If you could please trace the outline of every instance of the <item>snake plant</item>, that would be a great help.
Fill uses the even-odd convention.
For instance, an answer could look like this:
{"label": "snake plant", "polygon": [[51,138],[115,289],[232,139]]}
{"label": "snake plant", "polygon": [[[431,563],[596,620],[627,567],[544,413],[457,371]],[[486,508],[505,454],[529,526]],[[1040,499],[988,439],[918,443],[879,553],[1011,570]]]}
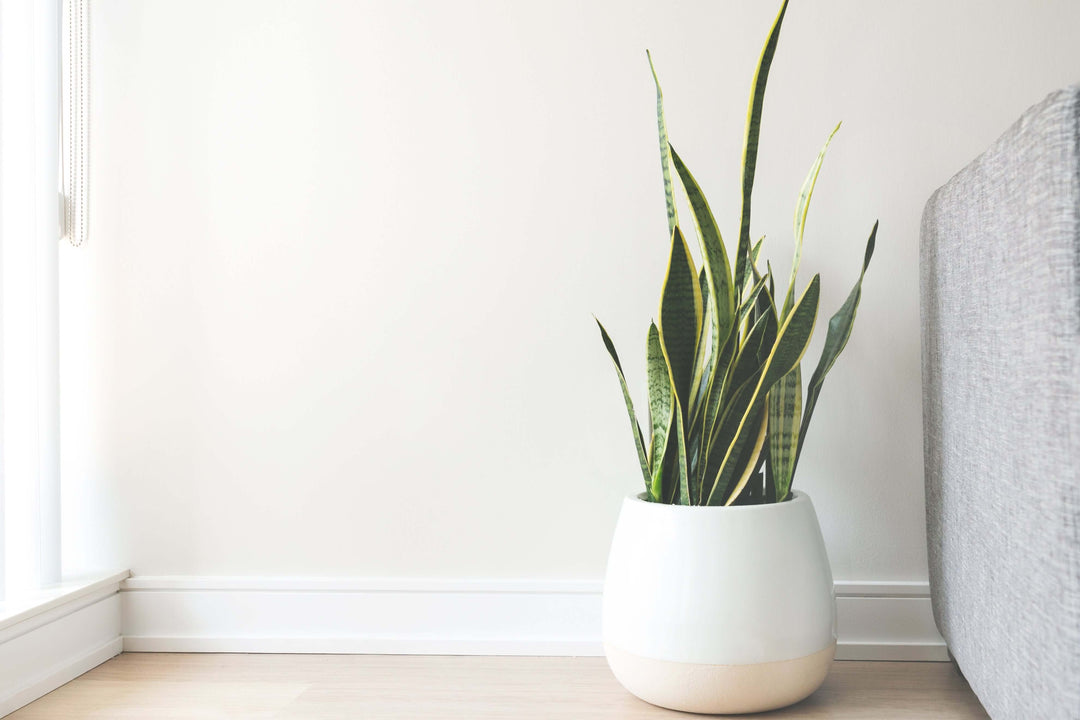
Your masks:
{"label": "snake plant", "polygon": [[[657,319],[647,332],[648,435],[641,429],[614,344],[598,320],[602,339],[616,369],[629,419],[648,500],[685,505],[723,505],[777,502],[787,499],[823,381],[849,340],[861,293],[862,282],[874,249],[877,222],[869,235],[859,278],[839,310],[830,318],[824,348],[804,394],[801,365],[816,323],[820,280],[817,274],[799,292],[797,279],[808,207],[834,129],[812,165],[799,193],[794,216],[794,257],[786,292],[778,304],[771,265],[761,271],[758,261],[762,241],[751,244],[751,205],[765,88],[788,2],[784,0],[763,48],[752,85],[742,159],[742,198],[738,238],[732,263],[707,200],[689,168],[669,142],[659,79],[648,55],[654,81],[661,161],[671,250]],[[678,220],[674,175],[678,176],[693,216],[702,259],[698,270]]]}

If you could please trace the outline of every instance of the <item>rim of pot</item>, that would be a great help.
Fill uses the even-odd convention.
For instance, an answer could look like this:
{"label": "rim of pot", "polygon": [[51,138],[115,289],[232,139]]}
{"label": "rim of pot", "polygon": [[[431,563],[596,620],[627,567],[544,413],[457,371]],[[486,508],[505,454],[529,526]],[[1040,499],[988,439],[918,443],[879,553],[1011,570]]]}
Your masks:
{"label": "rim of pot", "polygon": [[645,492],[629,494],[626,499],[645,505],[691,512],[696,511],[713,511],[717,510],[732,511],[745,511],[760,510],[771,507],[783,507],[806,502],[809,498],[805,493],[799,490],[793,490],[789,498],[781,502],[763,503],[748,505],[714,506],[708,505],[682,505],[667,503],[654,502],[647,500]]}

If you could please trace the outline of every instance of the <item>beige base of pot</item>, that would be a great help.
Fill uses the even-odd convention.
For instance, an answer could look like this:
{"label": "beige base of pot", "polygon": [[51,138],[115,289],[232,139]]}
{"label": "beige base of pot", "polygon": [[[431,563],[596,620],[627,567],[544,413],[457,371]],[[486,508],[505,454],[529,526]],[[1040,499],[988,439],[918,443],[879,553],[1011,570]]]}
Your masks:
{"label": "beige base of pot", "polygon": [[836,648],[835,643],[814,654],[790,660],[747,665],[712,665],[659,660],[638,656],[605,644],[607,660],[615,676],[624,687],[638,697],[652,704],[680,711],[711,714],[734,714],[760,712],[788,706],[809,696],[823,683],[834,657]]}

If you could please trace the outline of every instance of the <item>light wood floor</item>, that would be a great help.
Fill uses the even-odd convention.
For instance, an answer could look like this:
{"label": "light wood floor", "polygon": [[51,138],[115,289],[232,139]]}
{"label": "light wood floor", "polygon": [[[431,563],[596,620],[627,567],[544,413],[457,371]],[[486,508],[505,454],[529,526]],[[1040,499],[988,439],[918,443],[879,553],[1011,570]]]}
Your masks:
{"label": "light wood floor", "polygon": [[[8,720],[239,718],[365,719],[406,718],[470,719],[509,718],[516,720],[571,718],[583,720],[693,717],[651,706],[632,697],[617,684],[602,658],[528,658],[317,655],[123,654],[9,716]],[[814,718],[874,720],[955,720],[987,717],[960,674],[948,663],[836,662],[824,686],[808,700],[782,711],[752,716],[756,718]]]}

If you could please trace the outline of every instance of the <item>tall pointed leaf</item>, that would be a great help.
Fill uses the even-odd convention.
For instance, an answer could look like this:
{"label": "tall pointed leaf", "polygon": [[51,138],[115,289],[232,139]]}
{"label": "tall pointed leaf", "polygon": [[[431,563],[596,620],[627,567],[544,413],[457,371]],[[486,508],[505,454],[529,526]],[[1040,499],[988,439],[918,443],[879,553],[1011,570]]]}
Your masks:
{"label": "tall pointed leaf", "polygon": [[[694,463],[695,470],[701,469],[700,456],[707,452],[707,442],[716,421],[724,375],[717,366],[728,336],[734,331],[735,299],[730,264],[719,228],[698,182],[676,151],[672,148],[672,157],[690,204],[697,228],[709,293],[702,293],[708,303],[706,311],[710,341],[707,354],[699,352],[695,390],[689,416],[692,420],[690,436],[692,450],[697,456]],[[693,474],[695,485],[700,483],[701,471]],[[704,324],[702,334],[707,334]]]}
{"label": "tall pointed leaf", "polygon": [[801,188],[794,217],[794,226],[795,248],[788,289],[781,314],[781,320],[786,317],[793,303],[796,278],[800,263],[806,219],[811,198],[828,146],[840,127],[839,122],[825,142],[809,172]]}
{"label": "tall pointed leaf", "polygon": [[[766,260],[767,270],[766,277],[768,278],[769,290],[769,298],[775,298],[775,289],[773,280],[774,278],[774,274],[771,268],[771,263]],[[775,313],[775,306],[771,306],[774,313]],[[782,321],[783,317],[778,319]]]}
{"label": "tall pointed leaf", "polygon": [[677,463],[678,475],[678,495],[677,504],[684,505],[691,505],[690,488],[683,418],[683,413],[677,409],[675,414],[676,418]]}
{"label": "tall pointed leaf", "polygon": [[[761,315],[747,334],[737,354],[732,368],[728,391],[737,390],[748,378],[762,367],[757,358],[771,318],[766,315]],[[726,397],[722,400],[725,411],[731,398]],[[767,350],[771,350],[772,346],[770,343]]]}
{"label": "tall pointed leaf", "polygon": [[757,307],[757,302],[760,298],[762,293],[767,293],[769,282],[769,275],[762,275],[746,295],[746,299],[742,303],[739,308],[739,322],[746,320],[746,316],[751,314]]}
{"label": "tall pointed leaf", "polygon": [[[705,267],[699,268],[698,279],[698,284],[702,299],[703,312],[707,315],[710,302],[710,287]],[[699,350],[708,345],[706,341],[710,324],[707,320],[703,320],[699,340]]]}
{"label": "tall pointed leaf", "polygon": [[730,265],[720,232],[711,210],[699,185],[676,151],[672,147],[671,152],[675,167],[683,184],[697,227],[702,250],[703,266],[709,281],[710,290],[716,301],[716,319],[714,325],[715,336],[719,338],[725,337],[731,326],[735,300],[732,284]]}
{"label": "tall pointed leaf", "polygon": [[[725,465],[725,451],[733,447],[732,456],[737,459],[743,457],[745,447],[750,439],[750,432],[738,434],[739,424],[744,414],[751,409],[751,400],[763,368],[754,369],[753,374],[730,393],[731,398],[717,422],[716,431],[711,439],[710,454],[707,460],[702,490],[703,504],[720,505],[727,496],[727,489],[732,485],[738,462],[729,462]],[[734,438],[734,443],[729,445],[730,438]]]}
{"label": "tall pointed leaf", "polygon": [[765,315],[769,317],[771,322],[767,329],[767,333],[763,339],[763,351],[760,356],[760,361],[764,362],[776,340],[776,333],[779,326],[775,304],[773,300],[773,290],[771,265],[767,264],[767,272],[764,278],[768,284],[768,290],[761,293],[757,301],[757,310],[759,315]]}
{"label": "tall pointed leaf", "polygon": [[669,264],[662,292],[659,314],[659,332],[662,345],[671,366],[674,389],[685,413],[689,405],[697,343],[700,333],[702,318],[702,301],[697,273],[684,238],[679,228],[674,227]]}
{"label": "tall pointed leaf", "polygon": [[649,329],[647,339],[647,365],[651,428],[651,434],[648,458],[651,469],[651,481],[650,492],[653,497],[662,497],[664,458],[674,414],[675,402],[669,366],[661,345],[657,326],[653,322]]}
{"label": "tall pointed leaf", "polygon": [[764,96],[769,72],[775,52],[783,19],[788,5],[788,0],[784,0],[778,13],[762,51],[754,79],[749,103],[743,153],[742,174],[742,204],[740,218],[740,231],[736,257],[736,278],[735,297],[741,297],[746,273],[745,266],[749,256],[750,238],[751,201],[755,173]]}
{"label": "tall pointed leaf", "polygon": [[761,293],[766,289],[768,276],[761,276],[748,293],[746,299],[739,308],[738,315],[738,322],[742,322],[756,306]]}
{"label": "tall pointed leaf", "polygon": [[698,283],[702,298],[704,316],[699,335],[694,365],[694,374],[692,379],[690,399],[688,411],[688,417],[693,418],[700,414],[701,405],[709,382],[714,350],[711,329],[713,322],[714,308],[704,266],[699,272]]}
{"label": "tall pointed leaf", "polygon": [[694,481],[698,486],[698,503],[701,504],[705,479],[708,475],[708,465],[710,460],[712,443],[719,423],[719,417],[732,365],[735,359],[738,348],[738,335],[734,327],[723,343],[712,372],[713,380],[705,401],[706,405],[700,424],[701,439],[700,444],[701,457],[697,463]]}
{"label": "tall pointed leaf", "polygon": [[710,491],[707,504],[714,504],[723,500],[716,495],[718,482],[726,467],[730,467],[737,457],[734,451],[749,432],[748,423],[758,412],[772,386],[801,360],[812,334],[818,308],[820,277],[816,274],[778,333],[775,344],[765,363],[763,371],[745,412],[724,456],[720,471]]}
{"label": "tall pointed leaf", "polygon": [[632,428],[636,448],[647,491],[653,500],[658,499],[651,494],[651,479],[643,435],[635,413],[632,401],[617,352],[606,330],[597,318],[597,324],[601,332],[604,344],[614,364],[617,374]]}
{"label": "tall pointed leaf", "polygon": [[798,446],[802,408],[802,388],[801,365],[796,365],[795,368],[781,378],[769,392],[768,408],[769,458],[771,481],[775,489],[775,501],[782,501],[786,498],[791,486],[794,471],[795,455]]}
{"label": "tall pointed leaf", "polygon": [[647,55],[656,88],[657,119],[663,178],[668,222],[668,233],[671,234],[678,223],[673,187],[670,170],[671,154],[664,115],[662,91],[651,57],[651,53],[647,50]]}
{"label": "tall pointed leaf", "polygon": [[750,255],[749,259],[743,266],[743,275],[741,281],[741,285],[744,290],[752,278],[755,283],[762,277],[756,266],[757,261],[765,239],[763,235],[750,249]]}
{"label": "tall pointed leaf", "polygon": [[856,313],[861,297],[861,285],[875,247],[878,222],[875,222],[867,243],[861,272],[858,280],[839,310],[830,318],[825,343],[817,366],[809,381],[794,464],[792,473],[796,467],[804,445],[808,426],[816,405],[824,379],[845,347],[850,337]]}
{"label": "tall pointed leaf", "polygon": [[768,423],[768,417],[766,413],[762,413],[762,417],[754,443],[752,448],[750,457],[742,473],[724,504],[730,506],[742,491],[751,477],[754,473],[766,438]]}

